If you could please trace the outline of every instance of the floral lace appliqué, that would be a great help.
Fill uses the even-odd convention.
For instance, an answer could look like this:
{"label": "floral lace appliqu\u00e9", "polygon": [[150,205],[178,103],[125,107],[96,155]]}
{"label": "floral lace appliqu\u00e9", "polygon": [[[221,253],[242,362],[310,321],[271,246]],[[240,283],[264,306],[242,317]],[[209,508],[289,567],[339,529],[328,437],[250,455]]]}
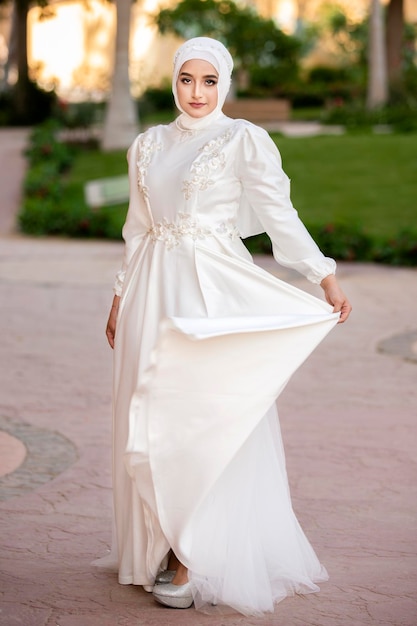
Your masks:
{"label": "floral lace appliqu\u00e9", "polygon": [[184,236],[188,236],[195,241],[204,239],[208,237],[217,235],[229,237],[233,239],[240,235],[235,225],[230,221],[221,222],[213,229],[202,225],[189,214],[179,212],[177,222],[173,223],[164,220],[155,224],[149,229],[148,234],[153,242],[160,241],[164,243],[169,250],[179,245]]}
{"label": "floral lace appliqu\u00e9", "polygon": [[162,149],[162,145],[145,136],[144,136],[138,141],[137,180],[138,186],[144,197],[145,198],[149,198],[149,190],[145,183],[146,172],[154,153]]}
{"label": "floral lace appliqu\u00e9", "polygon": [[191,166],[192,179],[184,181],[182,190],[187,200],[197,190],[205,190],[214,183],[212,176],[218,170],[223,169],[226,163],[225,155],[222,151],[223,146],[230,140],[232,133],[229,131],[215,139],[210,140],[200,149],[200,153]]}

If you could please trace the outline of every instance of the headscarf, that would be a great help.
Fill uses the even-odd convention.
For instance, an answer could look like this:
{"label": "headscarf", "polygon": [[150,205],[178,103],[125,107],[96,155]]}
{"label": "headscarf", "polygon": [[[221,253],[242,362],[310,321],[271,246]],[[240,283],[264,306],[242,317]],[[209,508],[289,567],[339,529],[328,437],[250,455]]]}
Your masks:
{"label": "headscarf", "polygon": [[[231,84],[231,75],[233,68],[233,60],[229,52],[222,43],[214,39],[206,37],[196,37],[185,42],[177,51],[174,58],[174,67],[172,81],[172,90],[177,108],[181,111],[181,115],[177,119],[177,124],[181,128],[194,130],[204,128],[208,126],[219,117],[222,115],[222,108]],[[176,84],[181,69],[184,63],[193,59],[197,59],[209,62],[216,70],[218,74],[217,93],[218,95],[216,108],[209,114],[201,118],[194,118],[184,112],[179,103]]]}

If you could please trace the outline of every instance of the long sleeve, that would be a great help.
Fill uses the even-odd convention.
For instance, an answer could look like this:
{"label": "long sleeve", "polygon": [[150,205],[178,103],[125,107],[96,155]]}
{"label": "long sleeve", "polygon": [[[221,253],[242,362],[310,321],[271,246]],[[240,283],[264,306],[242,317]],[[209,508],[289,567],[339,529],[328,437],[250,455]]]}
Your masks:
{"label": "long sleeve", "polygon": [[313,283],[320,283],[323,278],[336,272],[336,264],[334,260],[324,256],[304,226],[290,200],[290,182],[282,168],[280,153],[266,131],[256,126],[248,124],[244,131],[241,150],[236,163],[237,174],[240,179],[245,199],[271,239],[274,257],[279,264],[295,269],[304,275]]}
{"label": "long sleeve", "polygon": [[136,167],[139,136],[133,142],[127,153],[129,180],[129,205],[125,222],[123,227],[122,234],[125,243],[123,260],[121,268],[117,273],[113,289],[115,294],[120,296],[122,292],[125,277],[128,266],[132,258],[141,242],[146,231],[144,228],[144,217],[146,214],[143,199],[139,192],[137,177],[137,165]]}

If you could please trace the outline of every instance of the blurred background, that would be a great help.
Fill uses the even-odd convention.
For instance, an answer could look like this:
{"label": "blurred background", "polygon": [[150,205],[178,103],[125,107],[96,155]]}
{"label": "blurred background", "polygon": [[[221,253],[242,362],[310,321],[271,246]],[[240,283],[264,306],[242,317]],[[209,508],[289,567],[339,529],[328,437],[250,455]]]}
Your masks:
{"label": "blurred background", "polygon": [[[126,210],[127,190],[125,152],[136,134],[151,124],[171,121],[175,115],[170,83],[173,53],[185,38],[203,35],[219,38],[229,48],[235,60],[233,87],[224,111],[232,117],[243,117],[267,128],[283,155],[284,167],[293,181],[293,202],[322,249],[339,259],[360,260],[406,265],[417,265],[417,2],[413,0],[257,0],[238,2],[231,0],[183,0],[179,3],[156,0],[77,0],[0,0],[0,126],[29,128],[26,176],[16,226],[28,234],[119,239]],[[269,243],[263,236],[247,242],[253,252],[269,252]]]}

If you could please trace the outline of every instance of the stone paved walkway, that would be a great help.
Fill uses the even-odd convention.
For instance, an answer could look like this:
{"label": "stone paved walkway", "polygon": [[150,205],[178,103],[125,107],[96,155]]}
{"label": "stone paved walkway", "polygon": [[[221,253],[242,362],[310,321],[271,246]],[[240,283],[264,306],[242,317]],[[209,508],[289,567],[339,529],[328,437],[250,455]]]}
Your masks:
{"label": "stone paved walkway", "polygon": [[[416,573],[417,464],[416,460],[417,364],[404,353],[415,354],[417,271],[369,265],[340,265],[339,275],[355,306],[350,323],[336,328],[296,374],[279,402],[293,501],[299,519],[331,576],[318,595],[284,600],[272,615],[261,618],[246,618],[237,614],[213,617],[161,608],[142,589],[118,585],[114,574],[91,567],[91,561],[106,552],[110,542],[111,512],[110,466],[111,352],[105,343],[104,330],[113,279],[121,257],[120,243],[33,239],[8,234],[0,238],[0,308],[3,332],[0,353],[0,432],[17,442],[9,468],[0,479],[0,624],[6,626],[259,626],[415,626],[417,622]],[[316,290],[300,277],[278,269],[269,259],[259,258],[261,264],[303,288]]]}

